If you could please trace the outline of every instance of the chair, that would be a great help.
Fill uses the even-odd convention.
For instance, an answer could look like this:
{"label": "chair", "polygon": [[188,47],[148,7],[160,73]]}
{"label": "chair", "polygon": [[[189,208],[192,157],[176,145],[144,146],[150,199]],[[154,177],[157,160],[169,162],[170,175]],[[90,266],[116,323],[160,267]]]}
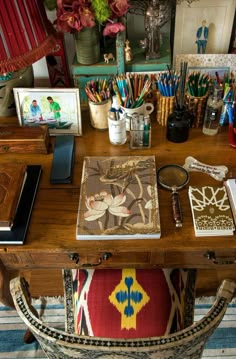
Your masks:
{"label": "chair", "polygon": [[[236,284],[229,280],[224,280],[218,290],[215,301],[208,313],[199,321],[177,332],[163,336],[155,337],[123,339],[97,337],[68,333],[74,330],[74,299],[75,285],[75,270],[64,270],[65,297],[66,317],[66,331],[64,331],[52,328],[45,324],[33,313],[27,283],[23,278],[17,277],[10,281],[10,285],[11,293],[18,313],[37,339],[48,358],[55,359],[80,358],[87,359],[155,359],[159,358],[180,359],[192,359],[201,358],[202,352],[205,344],[208,338],[214,331],[222,320],[228,304],[231,300],[236,290]],[[192,302],[186,297],[185,310],[190,310],[189,317],[192,318]],[[194,288],[189,280],[187,284],[188,290],[185,292],[193,299]],[[193,284],[195,281],[195,271],[189,270],[188,273],[192,279]],[[189,322],[188,318],[185,323]]]}

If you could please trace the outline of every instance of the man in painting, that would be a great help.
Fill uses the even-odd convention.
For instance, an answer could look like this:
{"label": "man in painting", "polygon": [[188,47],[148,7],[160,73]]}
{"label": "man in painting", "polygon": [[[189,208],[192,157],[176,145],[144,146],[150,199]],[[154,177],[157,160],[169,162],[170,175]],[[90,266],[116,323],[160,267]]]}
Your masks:
{"label": "man in painting", "polygon": [[42,112],[40,106],[38,105],[36,100],[33,100],[31,104],[30,105],[30,115],[33,117],[37,117],[39,119],[43,118],[42,117]]}
{"label": "man in painting", "polygon": [[198,48],[198,54],[205,54],[206,52],[206,48],[208,37],[209,30],[207,26],[206,28],[206,20],[203,20],[202,22],[202,26],[197,29],[196,37],[197,37],[196,43]]}
{"label": "man in painting", "polygon": [[55,102],[51,96],[48,96],[47,99],[49,103],[51,113],[52,111],[54,115],[54,119],[58,121],[60,121],[61,115],[61,109],[60,105],[56,102]]}

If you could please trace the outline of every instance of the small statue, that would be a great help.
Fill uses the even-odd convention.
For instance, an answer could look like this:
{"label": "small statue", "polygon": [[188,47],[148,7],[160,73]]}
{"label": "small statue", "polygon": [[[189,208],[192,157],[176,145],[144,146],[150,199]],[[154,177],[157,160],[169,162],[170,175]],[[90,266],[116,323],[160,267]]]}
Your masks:
{"label": "small statue", "polygon": [[160,58],[160,52],[161,40],[160,27],[164,25],[168,20],[169,16],[168,15],[168,11],[169,11],[168,7],[161,6],[159,0],[151,0],[146,12],[145,17],[145,25],[146,37],[144,41],[146,60]]}
{"label": "small statue", "polygon": [[104,55],[104,61],[105,63],[109,63],[110,60],[114,61],[115,59],[114,55],[111,53],[104,53],[103,57]]}
{"label": "small statue", "polygon": [[127,39],[125,42],[125,50],[124,48],[125,54],[125,61],[128,62],[132,61],[133,57],[132,51],[131,49],[129,40]]}

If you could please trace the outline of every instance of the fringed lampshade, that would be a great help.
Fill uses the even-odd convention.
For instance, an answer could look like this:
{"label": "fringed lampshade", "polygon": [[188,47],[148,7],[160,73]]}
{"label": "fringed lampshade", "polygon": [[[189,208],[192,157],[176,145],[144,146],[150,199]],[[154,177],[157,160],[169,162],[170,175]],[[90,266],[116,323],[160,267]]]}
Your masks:
{"label": "fringed lampshade", "polygon": [[0,75],[27,67],[53,51],[56,46],[56,33],[52,25],[47,18],[46,12],[44,7],[43,0],[0,0]]}

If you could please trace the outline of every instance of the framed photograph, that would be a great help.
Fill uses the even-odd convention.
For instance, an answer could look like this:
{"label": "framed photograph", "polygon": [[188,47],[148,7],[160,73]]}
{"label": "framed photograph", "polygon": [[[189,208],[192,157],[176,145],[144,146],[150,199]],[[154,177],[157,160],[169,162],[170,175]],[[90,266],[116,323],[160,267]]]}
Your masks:
{"label": "framed photograph", "polygon": [[15,88],[13,89],[18,119],[21,126],[36,126],[46,124],[49,128],[50,135],[61,135],[65,134],[82,135],[81,112],[80,105],[79,90],[74,88],[69,89],[33,88]]}
{"label": "framed photograph", "polygon": [[235,8],[235,0],[200,0],[192,2],[190,6],[186,0],[176,6],[175,28],[174,45],[174,57],[179,54],[221,54],[228,53],[234,18]]}
{"label": "framed photograph", "polygon": [[175,63],[175,67],[176,71],[179,71],[181,62],[188,62],[188,71],[193,71],[197,70],[205,73],[209,73],[209,75],[215,76],[216,71],[222,77],[226,72],[229,76],[231,72],[234,74],[236,73],[236,63],[234,54],[226,54],[218,55],[214,54],[208,55],[195,55],[190,54],[186,55],[176,55]]}

